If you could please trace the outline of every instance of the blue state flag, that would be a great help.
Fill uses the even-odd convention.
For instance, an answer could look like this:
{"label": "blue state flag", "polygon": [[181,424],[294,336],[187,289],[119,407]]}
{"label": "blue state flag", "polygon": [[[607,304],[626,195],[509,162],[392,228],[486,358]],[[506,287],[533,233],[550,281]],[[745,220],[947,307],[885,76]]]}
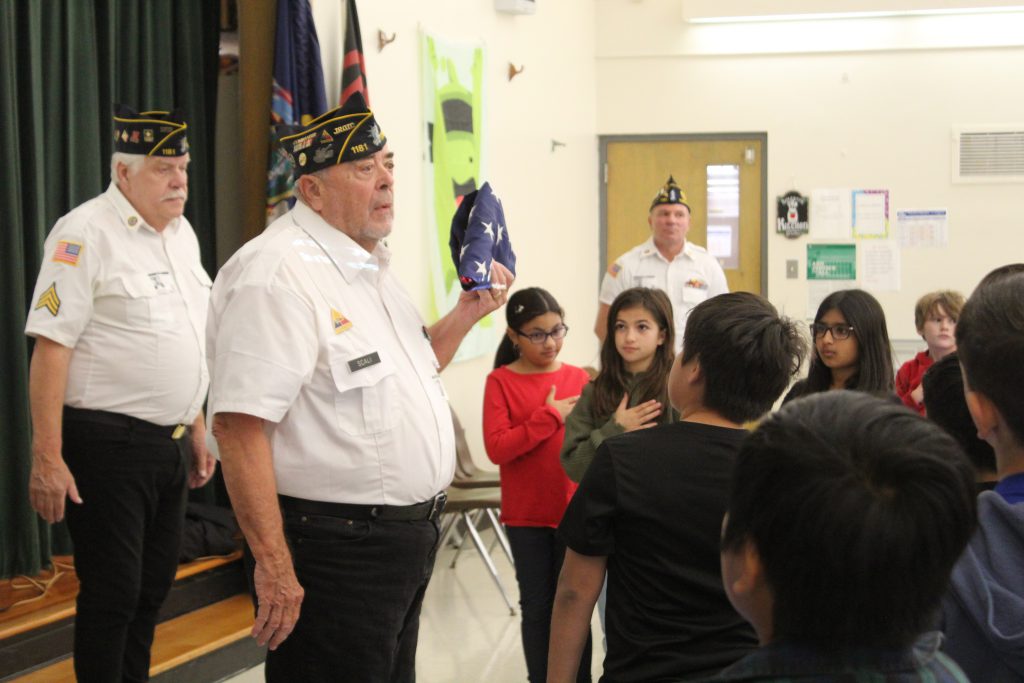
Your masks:
{"label": "blue state flag", "polygon": [[319,44],[309,0],[278,0],[271,116],[271,152],[268,164],[267,213],[272,214],[281,202],[295,203],[292,197],[292,158],[277,142],[281,130],[290,132],[291,127],[303,125],[328,110]]}

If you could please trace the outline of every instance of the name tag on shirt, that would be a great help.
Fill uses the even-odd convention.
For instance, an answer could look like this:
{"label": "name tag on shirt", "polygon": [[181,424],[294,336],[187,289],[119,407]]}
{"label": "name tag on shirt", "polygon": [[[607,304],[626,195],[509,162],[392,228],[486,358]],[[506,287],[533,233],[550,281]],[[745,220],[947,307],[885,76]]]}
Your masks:
{"label": "name tag on shirt", "polygon": [[153,289],[156,290],[169,289],[169,285],[171,277],[169,272],[163,271],[165,272],[159,272],[149,273],[148,276],[153,285]]}
{"label": "name tag on shirt", "polygon": [[374,352],[347,362],[351,372],[355,372],[380,363],[381,361],[378,352]]}

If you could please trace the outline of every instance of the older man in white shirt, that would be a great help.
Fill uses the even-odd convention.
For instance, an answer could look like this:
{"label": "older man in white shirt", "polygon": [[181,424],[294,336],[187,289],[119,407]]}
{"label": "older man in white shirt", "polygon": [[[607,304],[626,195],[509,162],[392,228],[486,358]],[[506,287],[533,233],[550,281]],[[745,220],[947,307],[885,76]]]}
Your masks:
{"label": "older man in white shirt", "polygon": [[440,372],[474,322],[503,303],[511,275],[501,265],[493,265],[492,289],[465,293],[451,312],[428,329],[389,267],[391,252],[381,241],[392,231],[394,159],[371,112],[357,93],[340,108],[325,114],[282,142],[295,158],[297,205],[239,251],[221,270],[214,286],[207,333],[212,382],[209,406],[228,490],[254,560],[253,579],[257,613],[253,634],[260,644],[270,643],[265,672],[269,681],[413,681],[420,606],[432,570],[438,538],[438,519],[455,466],[454,432]]}
{"label": "older man in white shirt", "polygon": [[[36,339],[29,376],[34,450],[29,494],[33,507],[49,522],[61,521],[66,511],[80,587],[75,620],[74,665],[79,681],[147,681],[150,651],[158,611],[176,574],[188,485],[201,486],[212,476],[216,461],[206,452],[204,419],[201,410],[208,384],[203,338],[211,281],[201,265],[197,239],[183,212],[187,197],[188,129],[179,112],[153,111],[139,113],[120,105],[115,110],[111,184],[105,193],[77,207],[58,221],[48,237],[25,332]],[[185,440],[191,440],[192,463],[186,462]]]}
{"label": "older man in white shirt", "polygon": [[690,310],[706,299],[729,291],[724,271],[716,258],[710,255],[706,249],[687,240],[691,214],[685,194],[671,176],[655,195],[650,208],[648,221],[652,234],[649,239],[620,256],[608,269],[603,278],[599,298],[599,308],[594,330],[600,341],[604,341],[608,328],[608,316],[611,305],[618,294],[632,287],[644,287],[660,289],[667,294],[672,304],[673,311],[676,354],[681,350],[687,318]]}

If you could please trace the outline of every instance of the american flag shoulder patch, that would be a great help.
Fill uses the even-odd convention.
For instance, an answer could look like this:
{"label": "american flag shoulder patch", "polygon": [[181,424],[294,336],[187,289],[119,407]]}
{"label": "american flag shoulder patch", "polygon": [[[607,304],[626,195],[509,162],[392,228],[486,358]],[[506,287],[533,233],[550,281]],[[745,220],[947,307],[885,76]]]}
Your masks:
{"label": "american flag shoulder patch", "polygon": [[77,266],[83,247],[81,243],[61,239],[58,243],[53,256],[52,261]]}
{"label": "american flag shoulder patch", "polygon": [[618,274],[621,270],[621,266],[616,262],[608,266],[608,274],[616,278]]}

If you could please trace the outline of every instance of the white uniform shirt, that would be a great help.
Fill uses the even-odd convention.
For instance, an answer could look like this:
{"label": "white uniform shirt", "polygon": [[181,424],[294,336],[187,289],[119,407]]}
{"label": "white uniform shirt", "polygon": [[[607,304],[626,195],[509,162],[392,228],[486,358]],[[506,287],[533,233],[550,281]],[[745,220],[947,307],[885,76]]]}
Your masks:
{"label": "white uniform shirt", "polygon": [[428,500],[451,483],[455,465],[455,441],[449,406],[438,372],[438,364],[419,314],[388,268],[390,252],[380,243],[371,255],[301,202],[233,256],[218,273],[212,294],[207,346],[212,379],[208,413],[237,412],[267,419],[278,491],[285,495],[314,500],[360,504],[406,505]]}
{"label": "white uniform shirt", "polygon": [[667,260],[656,247],[652,238],[625,253],[613,263],[603,277],[599,299],[601,303],[610,305],[621,291],[634,287],[644,287],[661,289],[667,294],[672,304],[675,327],[675,350],[677,354],[681,350],[686,321],[690,310],[706,299],[729,291],[724,272],[717,259],[709,254],[705,249],[688,241],[672,261]]}
{"label": "white uniform shirt", "polygon": [[26,325],[27,336],[43,336],[73,349],[64,404],[72,407],[116,412],[163,425],[193,422],[201,408],[209,384],[204,352],[204,333],[211,281],[201,264],[199,246],[192,228],[184,216],[174,220],[160,233],[148,226],[113,182],[106,192],[73,209],[58,221],[45,242],[43,260]]}

